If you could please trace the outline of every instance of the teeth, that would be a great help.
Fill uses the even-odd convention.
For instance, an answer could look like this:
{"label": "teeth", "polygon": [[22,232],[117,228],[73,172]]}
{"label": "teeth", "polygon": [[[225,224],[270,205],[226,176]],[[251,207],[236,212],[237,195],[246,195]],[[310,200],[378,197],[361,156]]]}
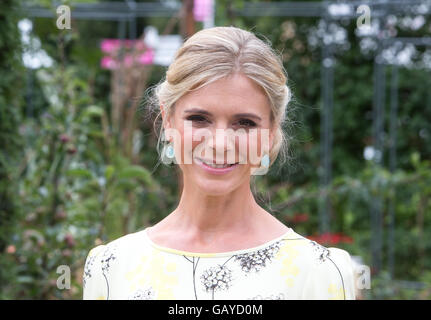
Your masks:
{"label": "teeth", "polygon": [[220,164],[210,164],[205,162],[205,164],[206,164],[211,167],[216,168],[225,168],[231,165],[228,164],[224,164],[226,165],[222,164],[218,165]]}
{"label": "teeth", "polygon": [[226,168],[232,166],[232,164],[220,164],[208,163],[200,159],[197,160],[213,168]]}

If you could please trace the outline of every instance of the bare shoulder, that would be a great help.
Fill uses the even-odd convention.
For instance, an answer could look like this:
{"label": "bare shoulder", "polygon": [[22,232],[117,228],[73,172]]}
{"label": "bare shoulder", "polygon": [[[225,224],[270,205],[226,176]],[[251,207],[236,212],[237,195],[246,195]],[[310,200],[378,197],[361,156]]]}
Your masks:
{"label": "bare shoulder", "polygon": [[182,240],[181,232],[176,228],[171,225],[173,224],[168,223],[166,218],[152,226],[147,228],[147,235],[153,243],[162,246],[166,247],[175,248],[179,244],[181,245]]}
{"label": "bare shoulder", "polygon": [[270,213],[262,209],[262,218],[256,225],[256,231],[264,237],[270,240],[278,237],[282,235],[291,230],[292,229],[284,224],[274,216]]}

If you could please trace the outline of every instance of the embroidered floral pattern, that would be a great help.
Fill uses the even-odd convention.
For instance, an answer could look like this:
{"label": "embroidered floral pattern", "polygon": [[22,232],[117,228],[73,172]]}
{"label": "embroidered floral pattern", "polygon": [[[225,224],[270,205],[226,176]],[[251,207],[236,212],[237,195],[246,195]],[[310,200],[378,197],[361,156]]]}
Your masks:
{"label": "embroidered floral pattern", "polygon": [[116,252],[116,246],[114,245],[108,245],[103,253],[101,260],[101,265],[102,273],[105,279],[107,288],[107,300],[109,300],[110,294],[110,288],[108,279],[107,274],[109,273],[111,266],[112,261],[117,259]]}
{"label": "embroidered floral pattern", "polygon": [[102,272],[106,275],[109,271],[113,260],[117,259],[116,254],[115,256],[116,247],[107,246],[107,247],[104,252],[101,260]]}
{"label": "embroidered floral pattern", "polygon": [[247,299],[248,300],[284,300],[285,298],[284,294],[282,293],[277,294],[279,295],[270,294],[272,295],[265,297],[260,296],[262,295],[258,295],[254,297]]}
{"label": "embroidered floral pattern", "polygon": [[91,279],[92,270],[91,270],[94,263],[97,255],[95,254],[94,254],[89,257],[88,258],[85,264],[84,269],[83,284],[83,288],[85,288],[86,282],[90,277]]}
{"label": "embroidered floral pattern", "polygon": [[310,242],[313,247],[314,252],[317,254],[318,263],[322,263],[326,261],[330,254],[330,251],[325,247],[321,245],[314,241],[310,241]]}
{"label": "embroidered floral pattern", "polygon": [[217,267],[212,267],[209,269],[205,270],[201,276],[202,283],[204,287],[207,292],[214,291],[224,290],[228,289],[231,285],[232,279],[232,271],[225,266],[218,265]]}
{"label": "embroidered floral pattern", "polygon": [[239,262],[242,270],[247,273],[252,272],[250,271],[259,272],[263,268],[267,266],[267,263],[271,262],[272,260],[279,250],[281,241],[279,241],[263,249],[254,252],[237,255],[235,256],[235,260]]}
{"label": "embroidered floral pattern", "polygon": [[128,299],[131,300],[154,300],[155,296],[155,293],[152,287],[147,288],[149,289],[144,290],[140,289],[134,292],[134,294]]}

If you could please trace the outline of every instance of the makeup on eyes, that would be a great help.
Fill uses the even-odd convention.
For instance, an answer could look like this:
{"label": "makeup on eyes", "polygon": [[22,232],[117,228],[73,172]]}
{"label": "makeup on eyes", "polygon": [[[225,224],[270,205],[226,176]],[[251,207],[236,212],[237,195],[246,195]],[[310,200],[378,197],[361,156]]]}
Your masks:
{"label": "makeup on eyes", "polygon": [[[184,113],[191,113],[204,115],[208,116],[212,116],[213,115],[209,112],[203,109],[196,108],[192,108],[190,109],[184,110]],[[253,113],[239,113],[234,115],[234,118],[253,118],[259,121],[263,120],[257,115]]]}
{"label": "makeup on eyes", "polygon": [[[193,121],[191,122],[202,124],[206,122],[210,122],[205,117],[198,115],[191,115],[186,118],[186,120]],[[240,119],[235,123],[239,123],[241,126],[249,128],[253,128],[257,126],[257,125],[254,121],[247,119]]]}
{"label": "makeup on eyes", "polygon": [[[186,117],[186,120],[193,121],[191,122],[202,124],[206,122],[211,122],[207,119],[211,117],[211,113],[205,110],[196,108],[192,108],[184,111],[185,114],[195,113],[191,115]],[[243,127],[252,128],[257,127],[257,123],[249,118],[252,118],[261,121],[262,119],[258,116],[252,113],[239,113],[241,114],[236,114],[232,117]]]}

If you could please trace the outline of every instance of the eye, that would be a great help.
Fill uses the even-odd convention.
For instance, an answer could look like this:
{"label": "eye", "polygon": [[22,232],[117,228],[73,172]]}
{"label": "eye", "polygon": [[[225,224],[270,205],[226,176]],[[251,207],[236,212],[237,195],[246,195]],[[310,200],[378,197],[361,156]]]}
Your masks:
{"label": "eye", "polygon": [[199,115],[192,115],[186,118],[186,119],[191,121],[195,123],[201,124],[207,121],[208,120],[204,117]]}
{"label": "eye", "polygon": [[242,119],[237,122],[242,126],[247,127],[255,127],[256,125],[257,124],[253,121],[248,119]]}

